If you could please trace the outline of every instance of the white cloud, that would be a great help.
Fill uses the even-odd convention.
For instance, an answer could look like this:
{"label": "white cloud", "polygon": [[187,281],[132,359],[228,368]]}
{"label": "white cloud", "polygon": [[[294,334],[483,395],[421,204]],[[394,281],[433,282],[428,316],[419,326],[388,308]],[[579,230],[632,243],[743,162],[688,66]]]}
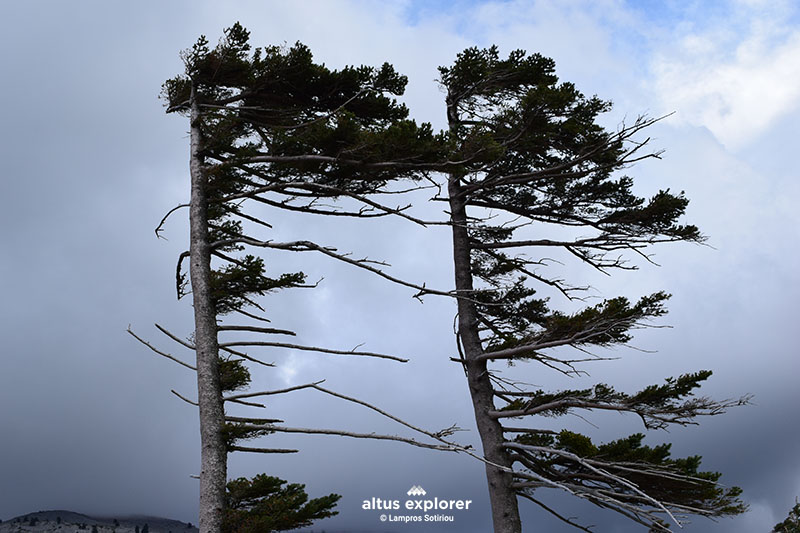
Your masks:
{"label": "white cloud", "polygon": [[[741,148],[758,138],[777,120],[800,107],[800,31],[787,28],[785,21],[788,14],[783,10],[755,10],[755,6],[747,5],[738,10],[733,25],[717,26],[688,32],[669,43],[664,43],[652,62],[655,91],[665,110],[678,112],[678,118],[688,123],[708,128],[720,142],[733,149]],[[738,24],[742,19],[747,21],[744,25]]]}

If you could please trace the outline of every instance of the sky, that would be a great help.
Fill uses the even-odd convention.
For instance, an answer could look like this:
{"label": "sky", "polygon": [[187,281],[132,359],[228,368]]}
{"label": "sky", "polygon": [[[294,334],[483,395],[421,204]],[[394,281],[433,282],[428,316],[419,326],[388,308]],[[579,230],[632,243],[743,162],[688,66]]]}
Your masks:
{"label": "sky", "polygon": [[[148,351],[124,331],[129,326],[159,347],[187,360],[191,356],[155,330],[156,322],[185,337],[192,331],[190,302],[174,299],[174,265],[189,240],[184,213],[169,219],[162,241],[152,232],[165,212],[188,198],[188,124],[180,116],[166,115],[158,96],[162,82],[183,70],[178,53],[204,34],[214,43],[224,28],[238,21],[251,30],[254,45],[303,42],[329,67],[390,62],[410,79],[404,100],[416,119],[444,127],[443,99],[435,71],[467,47],[498,45],[503,53],[520,48],[554,58],[560,79],[615,103],[603,121],[610,128],[641,114],[670,116],[650,129],[651,143],[665,154],[629,170],[642,196],[661,189],[684,190],[691,201],[686,218],[708,235],[708,246],[681,244],[655,248],[657,264],[605,278],[566,262],[563,275],[595,286],[598,296],[638,296],[664,289],[672,294],[665,328],[643,331],[633,342],[640,350],[617,350],[618,360],[592,365],[590,381],[570,380],[528,364],[501,370],[551,390],[605,381],[622,390],[635,390],[669,376],[709,368],[715,373],[702,392],[719,400],[753,394],[753,403],[691,427],[648,433],[646,443],[672,442],[674,456],[703,455],[703,468],[723,472],[723,484],[741,486],[751,511],[716,523],[697,518],[685,532],[765,533],[785,517],[800,491],[798,355],[795,304],[800,296],[797,267],[800,258],[796,142],[800,108],[800,11],[794,1],[462,1],[154,2],[0,1],[0,101],[5,102],[0,125],[0,290],[0,519],[42,509],[62,509],[106,515],[149,514],[196,522],[199,451],[197,413],[169,392],[195,395],[193,373]],[[303,342],[408,355],[409,364],[275,350],[276,369],[254,372],[254,388],[269,390],[325,378],[327,387],[371,402],[433,431],[458,423],[461,443],[478,442],[463,374],[454,363],[453,302],[429,297],[419,304],[410,291],[321,258],[270,255],[270,269],[302,269],[312,280],[324,278],[317,290],[270,296],[266,305],[275,325],[297,329]],[[483,467],[472,458],[388,443],[319,436],[269,436],[262,445],[300,448],[299,455],[231,456],[232,478],[264,472],[306,485],[311,496],[342,493],[338,516],[314,526],[331,531],[490,531],[490,521]],[[358,256],[389,261],[392,273],[446,289],[452,287],[449,238],[444,228],[423,229],[401,220],[342,222],[270,213],[275,239],[312,238]],[[293,425],[405,434],[401,429],[363,409],[302,390],[269,403],[269,413]],[[377,512],[361,510],[363,499],[402,499],[413,484],[423,486],[430,496],[475,501],[454,524],[380,524]],[[612,533],[642,530],[612,514],[555,493],[545,498],[562,512]],[[602,440],[644,430],[636,419],[594,414],[557,422]],[[559,532],[571,529],[521,502],[525,531]],[[419,208],[426,216],[443,217],[442,207],[422,200]]]}

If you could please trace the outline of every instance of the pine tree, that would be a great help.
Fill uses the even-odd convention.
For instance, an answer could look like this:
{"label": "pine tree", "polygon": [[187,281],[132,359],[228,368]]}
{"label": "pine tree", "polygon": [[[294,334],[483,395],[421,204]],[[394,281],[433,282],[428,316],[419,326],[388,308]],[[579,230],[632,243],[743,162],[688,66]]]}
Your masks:
{"label": "pine tree", "polygon": [[[608,132],[596,120],[611,107],[607,101],[585,97],[571,84],[558,82],[552,60],[518,51],[501,60],[497,48],[465,50],[451,67],[440,68],[449,127],[441,136],[407,118],[408,110],[395,101],[407,82],[390,65],[332,70],[314,63],[307,47],[250,49],[248,33],[237,23],[213,49],[203,37],[185,54],[186,72],[164,84],[168,111],[186,115],[190,120],[192,196],[190,207],[191,245],[178,261],[177,286],[180,297],[188,284],[181,263],[188,258],[196,328],[190,343],[158,327],[197,353],[197,370],[203,451],[201,479],[201,532],[219,532],[225,505],[226,454],[231,451],[289,452],[239,446],[238,441],[277,431],[389,438],[423,446],[414,439],[280,426],[277,420],[225,416],[224,402],[252,404],[247,398],[309,388],[383,412],[368,404],[310,383],[282,390],[223,395],[250,384],[243,360],[263,364],[240,347],[262,346],[399,359],[385,354],[350,352],[273,341],[220,342],[220,331],[295,335],[279,328],[222,323],[231,314],[259,321],[257,298],[272,291],[306,285],[302,271],[267,277],[263,258],[245,252],[245,248],[321,253],[418,290],[417,296],[435,294],[456,297],[458,309],[458,359],[466,373],[483,450],[496,533],[521,531],[517,498],[528,499],[579,529],[587,529],[541,503],[536,490],[559,488],[661,532],[687,515],[724,516],[744,511],[737,487],[725,490],[716,485],[719,473],[699,471],[700,457],[670,458],[669,445],[649,447],[640,433],[601,445],[566,428],[558,433],[530,425],[507,426],[505,420],[545,416],[556,417],[579,410],[610,410],[638,414],[648,430],[695,423],[696,416],[717,414],[747,399],[717,402],[693,393],[712,373],[701,369],[628,394],[603,383],[565,391],[530,390],[497,375],[494,364],[532,362],[568,375],[581,375],[580,362],[599,358],[590,351],[627,343],[634,330],[663,315],[668,294],[659,291],[633,301],[621,296],[570,313],[557,309],[540,293],[549,288],[575,303],[585,289],[548,273],[551,251],[558,250],[602,272],[634,269],[625,253],[647,259],[646,248],[664,242],[703,242],[699,228],[680,223],[689,200],[663,189],[647,200],[633,193],[633,179],[619,173],[637,161],[657,156],[637,136],[657,120],[643,118]],[[375,199],[397,180],[430,178],[437,172],[446,175],[456,291],[438,291],[388,275],[374,264],[310,241],[281,242],[250,236],[252,228],[272,228],[261,216],[242,208],[243,202],[309,214],[354,217],[399,216],[424,225],[404,208],[387,205]],[[438,441],[425,447],[473,453],[444,439],[457,428],[433,433],[399,422]],[[565,354],[567,347],[588,355]],[[543,250],[531,257],[524,250]]]}
{"label": "pine tree", "polygon": [[772,531],[774,533],[800,533],[800,501],[796,500],[796,504],[790,511],[788,516],[783,522],[776,524]]}
{"label": "pine tree", "polygon": [[[248,250],[315,252],[388,278],[369,259],[357,260],[331,247],[308,241],[279,242],[252,236],[252,231],[273,228],[251,205],[321,215],[367,218],[405,215],[405,207],[385,205],[371,197],[395,180],[420,178],[426,162],[438,159],[440,146],[428,124],[418,125],[408,118],[408,110],[394,99],[404,91],[407,80],[387,64],[377,68],[363,66],[332,70],[314,62],[310,50],[300,43],[293,46],[251,49],[248,32],[238,23],[226,30],[218,45],[212,48],[203,36],[184,56],[185,73],[167,81],[162,89],[168,112],[189,117],[191,200],[169,212],[156,231],[158,235],[168,215],[189,207],[190,249],[179,257],[176,284],[179,299],[186,294],[190,283],[195,317],[195,332],[187,341],[159,326],[163,333],[196,353],[196,365],[189,364],[152,346],[129,330],[132,335],[155,351],[197,372],[198,402],[184,399],[199,406],[201,431],[200,532],[219,533],[224,511],[228,452],[292,453],[298,450],[245,447],[238,442],[278,431],[294,433],[318,433],[398,441],[429,448],[454,451],[459,447],[442,441],[453,429],[431,433],[406,423],[369,404],[319,386],[319,381],[277,391],[239,392],[250,384],[250,375],[244,362],[273,366],[243,351],[244,347],[280,348],[340,355],[371,357],[404,362],[402,357],[365,351],[325,348],[281,341],[243,340],[219,340],[222,333],[294,336],[295,332],[263,325],[269,322],[257,300],[268,293],[291,288],[310,287],[301,271],[268,276],[266,261]],[[225,403],[264,407],[249,398],[289,392],[307,388],[370,408],[438,442],[430,445],[411,438],[340,430],[284,427],[275,419],[227,416]],[[190,264],[188,280],[182,265],[187,258]],[[231,316],[248,323],[230,324]]]}
{"label": "pine tree", "polygon": [[227,497],[225,517],[223,523],[223,531],[233,533],[266,533],[278,531],[287,531],[309,526],[316,520],[336,515],[332,509],[341,496],[333,494],[309,501],[303,485],[297,484],[285,485],[287,481],[261,474],[250,480],[242,478],[230,481],[227,486]]}
{"label": "pine tree", "polygon": [[[485,49],[470,48],[459,54],[453,66],[440,68],[441,84],[445,88],[450,152],[447,171],[447,190],[453,237],[455,283],[458,294],[458,342],[482,442],[496,533],[521,531],[517,497],[528,499],[579,529],[589,530],[544,505],[536,496],[539,489],[559,489],[619,513],[656,531],[668,530],[667,521],[679,522],[683,515],[724,516],[743,512],[739,488],[724,489],[715,484],[720,474],[699,471],[700,457],[672,459],[667,445],[647,447],[641,433],[601,445],[567,429],[557,432],[537,428],[533,422],[506,426],[508,420],[528,420],[535,416],[557,417],[580,410],[611,410],[639,415],[647,429],[695,423],[696,416],[717,414],[747,399],[723,402],[692,396],[695,389],[712,374],[708,371],[694,372],[627,394],[605,384],[563,391],[531,390],[497,376],[496,363],[531,363],[569,375],[581,375],[580,362],[598,358],[590,350],[626,344],[633,330],[664,314],[668,293],[658,292],[632,301],[622,295],[571,313],[561,312],[539,293],[546,287],[574,302],[584,289],[549,273],[556,249],[603,273],[636,268],[624,258],[626,251],[647,259],[644,249],[658,242],[703,242],[699,228],[678,222],[689,202],[684,195],[662,190],[646,200],[633,193],[633,178],[619,173],[641,159],[656,157],[636,135],[657,121],[644,117],[610,132],[597,123],[598,116],[611,108],[610,102],[583,96],[571,83],[558,83],[553,60],[516,50],[503,60],[496,47]],[[532,381],[544,381],[539,373]]]}

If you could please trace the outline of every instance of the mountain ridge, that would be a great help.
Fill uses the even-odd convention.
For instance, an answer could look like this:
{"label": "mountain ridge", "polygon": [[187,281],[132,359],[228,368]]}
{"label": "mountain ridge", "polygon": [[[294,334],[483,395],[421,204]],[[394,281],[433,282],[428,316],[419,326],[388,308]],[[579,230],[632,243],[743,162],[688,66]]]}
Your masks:
{"label": "mountain ridge", "polygon": [[199,529],[190,523],[160,517],[143,515],[94,516],[67,510],[47,510],[29,513],[8,519],[0,522],[0,533],[96,533],[142,533],[146,525],[148,533],[199,533]]}

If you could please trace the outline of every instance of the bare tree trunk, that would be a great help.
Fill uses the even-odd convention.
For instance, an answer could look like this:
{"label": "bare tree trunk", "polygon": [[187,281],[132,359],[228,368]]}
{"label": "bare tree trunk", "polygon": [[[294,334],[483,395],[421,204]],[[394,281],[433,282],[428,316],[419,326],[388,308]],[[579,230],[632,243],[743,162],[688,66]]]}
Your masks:
{"label": "bare tree trunk", "polygon": [[199,153],[201,148],[201,132],[199,122],[199,109],[193,85],[191,101],[191,150],[190,161],[191,183],[190,228],[190,275],[194,307],[196,359],[201,440],[201,459],[199,513],[200,533],[220,533],[225,499],[225,490],[227,474],[227,452],[221,431],[224,423],[224,412],[219,378],[216,312],[211,293],[210,245],[208,234],[207,197],[207,180]]}
{"label": "bare tree trunk", "polygon": [[[510,469],[512,462],[502,445],[504,440],[502,429],[498,421],[487,414],[495,409],[493,391],[485,361],[475,360],[483,352],[479,336],[477,311],[473,302],[467,299],[458,298],[458,336],[466,362],[467,377],[477,425],[483,448],[484,457],[488,462]],[[456,291],[461,295],[470,295],[473,288],[473,283],[470,262],[470,248],[468,238],[466,209],[459,196],[460,188],[457,174],[451,174],[448,181],[448,189],[452,225]],[[513,479],[511,473],[487,463],[486,472],[495,533],[522,533],[516,493],[511,486]]]}

